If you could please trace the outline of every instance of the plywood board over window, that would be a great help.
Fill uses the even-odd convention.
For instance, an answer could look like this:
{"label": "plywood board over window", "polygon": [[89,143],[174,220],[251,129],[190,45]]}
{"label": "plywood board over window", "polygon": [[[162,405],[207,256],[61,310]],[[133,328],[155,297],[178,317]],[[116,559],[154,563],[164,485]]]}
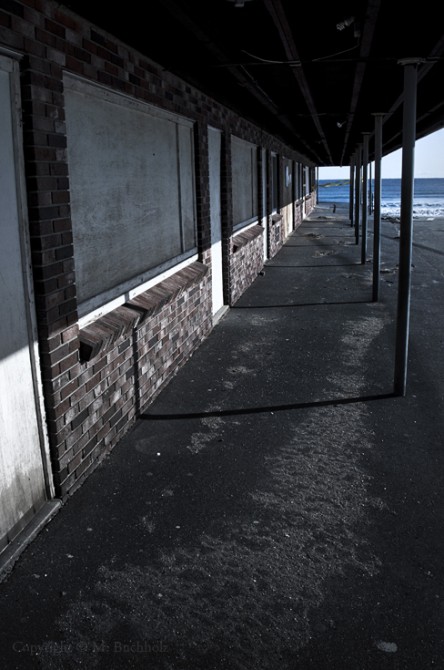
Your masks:
{"label": "plywood board over window", "polygon": [[271,179],[272,205],[272,213],[277,213],[279,210],[281,205],[280,198],[280,187],[279,162],[279,158],[277,154],[273,153],[271,155],[272,162]]}
{"label": "plywood board over window", "polygon": [[257,146],[232,135],[231,142],[232,166],[232,191],[233,213],[233,223],[235,230],[257,220],[258,212],[258,153]]}
{"label": "plywood board over window", "polygon": [[282,160],[282,205],[286,206],[292,203],[293,199],[293,170],[292,161],[284,157]]}
{"label": "plywood board over window", "polygon": [[70,186],[77,288],[81,314],[93,308],[155,275],[157,271],[176,264],[196,251],[196,224],[193,123],[189,120],[68,75],[64,78]]}

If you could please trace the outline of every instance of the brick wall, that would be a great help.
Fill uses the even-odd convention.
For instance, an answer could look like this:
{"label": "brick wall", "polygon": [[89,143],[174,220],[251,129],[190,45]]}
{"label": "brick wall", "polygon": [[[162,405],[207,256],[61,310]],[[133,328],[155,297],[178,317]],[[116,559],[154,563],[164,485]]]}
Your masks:
{"label": "brick wall", "polygon": [[301,224],[303,219],[303,215],[302,202],[300,201],[295,203],[295,205],[294,209],[295,213],[294,228],[298,228]]}
{"label": "brick wall", "polygon": [[134,299],[108,316],[102,318],[80,332],[84,361],[80,361],[75,379],[61,390],[62,403],[57,406],[59,418],[55,423],[59,430],[55,441],[60,447],[54,460],[55,482],[61,496],[75,490],[100,459],[117,441],[136,417],[159,392],[177,370],[182,366],[212,328],[208,305],[211,289],[205,265],[196,263]]}
{"label": "brick wall", "polygon": [[[234,243],[231,212],[230,133],[295,160],[300,159],[290,148],[166,71],[148,58],[50,0],[9,0],[0,6],[0,46],[15,52],[20,63],[24,150],[30,235],[41,366],[49,438],[57,495],[64,497],[74,490],[99,461],[116,443],[122,434],[208,334],[211,328],[211,238],[209,198],[207,124],[222,129],[223,157],[222,181],[224,277],[225,302],[231,305],[254,279],[262,264],[262,237],[258,234],[239,246]],[[196,185],[199,263],[204,269],[189,286],[185,283],[178,291],[170,289],[169,298],[156,304],[152,293],[144,298],[154,303],[153,309],[131,316],[134,305],[117,310],[95,324],[95,333],[79,327],[70,200],[63,84],[63,75],[65,71],[194,120]],[[87,361],[84,356],[88,346],[92,347]]]}
{"label": "brick wall", "polygon": [[232,239],[232,253],[230,259],[230,271],[232,284],[230,304],[233,305],[257,277],[263,266],[263,236],[264,232],[262,226],[256,225],[249,228],[244,232],[236,234]]}
{"label": "brick wall", "polygon": [[270,215],[268,218],[268,241],[269,257],[271,258],[276,255],[282,246],[285,240],[285,234],[283,222],[283,217],[280,215]]}
{"label": "brick wall", "polygon": [[305,197],[305,216],[308,216],[314,208],[315,207],[316,201],[315,193],[313,193]]}

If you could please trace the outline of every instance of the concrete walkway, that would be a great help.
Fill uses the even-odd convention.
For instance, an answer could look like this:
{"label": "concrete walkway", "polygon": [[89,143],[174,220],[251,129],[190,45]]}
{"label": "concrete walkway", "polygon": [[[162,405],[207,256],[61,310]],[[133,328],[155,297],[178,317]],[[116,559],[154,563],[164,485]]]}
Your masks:
{"label": "concrete walkway", "polygon": [[393,382],[398,241],[396,225],[384,223],[380,303],[371,303],[371,264],[364,265],[344,210],[319,205],[194,355],[111,454],[24,553],[7,579],[0,585],[1,645],[2,668],[65,669],[77,668],[167,670],[419,670],[444,667],[444,360],[443,347],[444,221],[415,222],[410,358],[407,397],[393,397]]}

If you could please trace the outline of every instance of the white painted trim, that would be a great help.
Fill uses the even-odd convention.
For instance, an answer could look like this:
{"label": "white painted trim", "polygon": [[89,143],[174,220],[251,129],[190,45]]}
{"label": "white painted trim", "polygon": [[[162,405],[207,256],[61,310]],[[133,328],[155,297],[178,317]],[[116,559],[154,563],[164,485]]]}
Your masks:
{"label": "white painted trim", "polygon": [[[198,254],[194,253],[192,256],[177,262],[180,259],[175,259],[173,266],[167,267],[167,263],[160,266],[155,269],[156,275],[134,286],[135,279],[131,280],[132,287],[124,291],[123,286],[119,295],[113,299],[106,302],[106,294],[102,294],[80,305],[79,312],[82,307],[85,311],[89,306],[90,310],[79,319],[79,327],[83,328],[96,320],[102,316],[114,310],[143,292],[148,290],[154,286],[198,260]],[[94,308],[91,304],[93,301],[102,303]]]}
{"label": "white painted trim", "polygon": [[262,185],[262,219],[260,223],[263,229],[263,257],[264,263],[268,258],[268,242],[267,227],[268,223],[267,208],[267,150],[263,147],[261,148],[262,168],[260,177]]}
{"label": "white painted trim", "polygon": [[[26,194],[24,157],[22,138],[21,99],[20,92],[20,74],[18,61],[10,61],[11,66],[10,73],[13,135],[17,192],[17,203],[24,277],[24,284],[27,294],[28,308],[27,312],[30,356],[33,376],[35,401],[40,441],[40,446],[47,497],[50,499],[55,497],[55,491],[52,471],[44,401],[43,387],[40,368],[40,361],[35,301],[32,273],[31,248],[30,247],[27,199]],[[0,57],[0,66],[3,66],[4,57]]]}
{"label": "white painted trim", "polygon": [[211,261],[211,288],[213,321],[218,312],[223,308],[225,301],[224,290],[225,260],[223,237],[221,189],[222,191],[221,176],[222,138],[222,133],[220,129],[208,126],[207,130],[208,146],[208,179],[210,199],[210,227]]}
{"label": "white painted trim", "polygon": [[[20,61],[25,55],[12,49],[9,49],[3,46],[0,46],[0,67],[4,70],[10,72],[12,71],[11,62],[11,58],[13,62],[15,61]],[[10,64],[7,66],[2,66],[2,61],[8,62]]]}
{"label": "white painted trim", "polygon": [[8,73],[12,73],[14,69],[14,63],[11,59],[4,56],[0,54],[0,69],[3,71]]}

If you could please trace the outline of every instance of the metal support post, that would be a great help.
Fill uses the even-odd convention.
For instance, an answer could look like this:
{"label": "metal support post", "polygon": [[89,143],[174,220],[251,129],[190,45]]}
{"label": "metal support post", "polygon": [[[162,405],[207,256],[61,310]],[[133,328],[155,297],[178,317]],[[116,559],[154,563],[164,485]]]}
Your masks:
{"label": "metal support post", "polygon": [[381,244],[381,170],[382,148],[382,130],[383,114],[375,114],[375,165],[374,190],[373,234],[374,232],[373,245],[373,275],[372,298],[375,303],[379,300],[380,274]]}
{"label": "metal support post", "polygon": [[363,133],[363,157],[362,161],[363,169],[362,198],[362,233],[361,256],[361,264],[366,264],[367,248],[367,233],[368,211],[368,205],[367,201],[368,195],[368,170],[369,138],[369,133]]}
{"label": "metal support post", "polygon": [[394,381],[394,394],[405,396],[406,392],[410,314],[412,241],[413,233],[413,205],[414,183],[414,155],[416,131],[416,103],[417,81],[417,66],[420,59],[406,59],[398,62],[404,66],[403,138],[402,145],[402,165],[400,231],[398,298]]}
{"label": "metal support post", "polygon": [[361,173],[361,146],[359,145],[357,150],[356,157],[356,168],[355,191],[355,236],[356,244],[359,244],[359,231],[360,215],[359,217],[360,209],[360,195]]}
{"label": "metal support post", "polygon": [[349,212],[350,224],[353,228],[354,220],[354,163],[354,158],[352,158],[350,165],[349,193]]}

